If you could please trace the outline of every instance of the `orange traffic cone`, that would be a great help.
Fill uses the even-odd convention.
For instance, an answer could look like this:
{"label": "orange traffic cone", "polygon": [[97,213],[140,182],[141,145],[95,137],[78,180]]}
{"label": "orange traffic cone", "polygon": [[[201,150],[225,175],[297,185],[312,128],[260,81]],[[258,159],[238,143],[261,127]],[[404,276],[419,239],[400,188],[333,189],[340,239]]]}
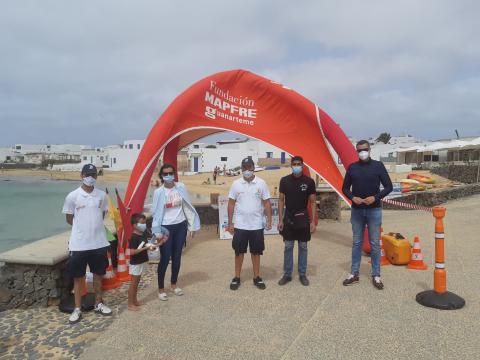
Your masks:
{"label": "orange traffic cone", "polygon": [[122,282],[127,282],[131,280],[131,276],[130,276],[128,271],[128,267],[126,263],[125,254],[123,248],[124,247],[119,247],[118,258],[118,262],[117,271],[116,275],[118,280]]}
{"label": "orange traffic cone", "polygon": [[368,228],[369,227],[365,226],[363,236],[363,240],[362,249],[365,254],[369,254],[371,253],[371,249],[369,239]]}
{"label": "orange traffic cone", "polygon": [[128,242],[127,241],[125,253],[125,258],[127,267],[131,266],[130,265],[130,250]]}
{"label": "orange traffic cone", "polygon": [[103,276],[102,281],[102,289],[105,290],[109,290],[114,289],[120,286],[119,282],[117,280],[114,271],[113,273],[113,269],[110,252],[109,251],[107,252],[108,256],[108,260],[109,264],[105,275]]}
{"label": "orange traffic cone", "polygon": [[87,290],[87,285],[86,276],[84,280],[82,283],[81,290],[80,288],[81,295],[82,297],[86,295],[87,295],[88,291]]}
{"label": "orange traffic cone", "polygon": [[380,265],[382,266],[386,265],[390,265],[390,262],[387,257],[385,253],[385,251],[382,239],[383,233],[383,229],[381,226],[380,235],[380,240],[379,238],[381,253]]}
{"label": "orange traffic cone", "polygon": [[[381,254],[380,261],[380,265],[382,266],[389,265],[391,264],[387,257],[385,253],[384,247],[382,239],[383,233],[383,227],[381,227],[380,230],[380,237],[379,241]],[[371,260],[368,262],[371,263]]]}
{"label": "orange traffic cone", "polygon": [[418,236],[415,236],[414,240],[413,251],[412,249],[411,259],[407,266],[408,269],[425,270],[429,269],[423,260],[423,257],[420,245],[420,241]]}

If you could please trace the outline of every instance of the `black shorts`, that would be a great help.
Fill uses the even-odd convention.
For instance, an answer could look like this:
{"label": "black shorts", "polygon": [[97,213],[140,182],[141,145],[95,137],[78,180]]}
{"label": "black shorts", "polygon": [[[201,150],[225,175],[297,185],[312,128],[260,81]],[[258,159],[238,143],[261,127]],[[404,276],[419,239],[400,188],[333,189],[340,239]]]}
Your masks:
{"label": "black shorts", "polygon": [[73,278],[77,278],[84,277],[86,273],[86,268],[88,263],[90,271],[95,274],[102,276],[106,274],[106,270],[108,266],[107,249],[110,247],[105,247],[99,249],[80,251],[71,251],[70,255],[68,260],[67,269],[69,273]]}
{"label": "black shorts", "polygon": [[235,228],[232,243],[232,247],[235,251],[235,255],[243,254],[247,252],[247,247],[251,248],[249,253],[257,255],[262,255],[265,248],[264,241],[264,229],[254,230],[247,230],[239,229]]}

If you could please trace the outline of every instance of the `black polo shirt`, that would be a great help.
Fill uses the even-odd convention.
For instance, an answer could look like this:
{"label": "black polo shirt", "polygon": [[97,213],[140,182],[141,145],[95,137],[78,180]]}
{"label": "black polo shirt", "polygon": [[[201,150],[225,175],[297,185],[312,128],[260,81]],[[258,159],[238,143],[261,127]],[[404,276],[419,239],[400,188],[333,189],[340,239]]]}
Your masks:
{"label": "black polo shirt", "polygon": [[291,174],[284,177],[280,180],[279,192],[285,195],[285,206],[288,212],[290,213],[307,209],[308,199],[311,194],[316,194],[316,189],[315,182],[310,177],[303,175],[298,178]]}

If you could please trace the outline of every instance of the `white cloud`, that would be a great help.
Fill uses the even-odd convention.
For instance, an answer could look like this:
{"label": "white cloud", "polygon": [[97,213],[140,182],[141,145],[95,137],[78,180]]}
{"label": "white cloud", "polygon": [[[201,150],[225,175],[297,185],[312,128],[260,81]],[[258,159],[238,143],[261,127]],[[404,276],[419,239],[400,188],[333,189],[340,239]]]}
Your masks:
{"label": "white cloud", "polygon": [[106,144],[133,137],[144,137],[164,108],[182,91],[192,83],[214,72],[237,68],[246,68],[284,83],[319,104],[353,136],[372,136],[382,131],[403,132],[430,138],[452,136],[452,126],[465,134],[480,134],[479,75],[480,48],[476,36],[479,3],[472,1],[343,1],[329,2],[307,1],[272,1],[260,2],[251,0],[238,3],[219,1],[186,2],[154,1],[105,1],[93,2],[29,1],[4,4],[0,16],[0,121],[3,128],[0,145],[9,145],[16,142],[68,142]]}

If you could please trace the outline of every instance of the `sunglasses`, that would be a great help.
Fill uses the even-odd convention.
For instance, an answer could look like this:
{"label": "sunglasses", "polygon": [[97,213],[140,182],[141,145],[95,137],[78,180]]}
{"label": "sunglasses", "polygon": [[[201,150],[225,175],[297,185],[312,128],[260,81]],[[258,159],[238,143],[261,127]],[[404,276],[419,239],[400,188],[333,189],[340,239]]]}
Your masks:
{"label": "sunglasses", "polygon": [[174,172],[164,172],[163,174],[162,172],[162,176],[174,175]]}
{"label": "sunglasses", "polygon": [[358,153],[364,151],[369,151],[370,149],[371,148],[368,148],[364,149],[356,149],[356,150]]}

